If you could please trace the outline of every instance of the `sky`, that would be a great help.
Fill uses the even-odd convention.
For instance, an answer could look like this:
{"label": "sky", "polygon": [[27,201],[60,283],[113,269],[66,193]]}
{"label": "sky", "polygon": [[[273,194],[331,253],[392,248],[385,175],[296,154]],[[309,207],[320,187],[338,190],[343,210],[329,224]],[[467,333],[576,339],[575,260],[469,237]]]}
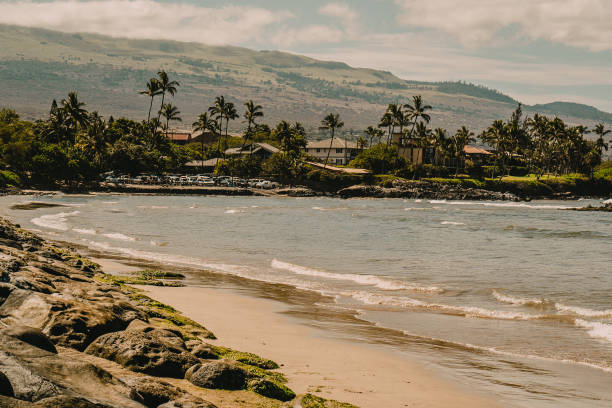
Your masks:
{"label": "sky", "polygon": [[590,104],[612,113],[612,0],[364,0],[342,1],[312,0],[85,0],[0,0],[0,23],[45,28],[69,32],[88,32],[121,37],[193,41],[216,45],[234,45],[263,50],[281,50],[327,60],[342,61],[354,66],[387,70],[404,79],[424,81],[464,80],[497,89],[527,104],[567,101]]}

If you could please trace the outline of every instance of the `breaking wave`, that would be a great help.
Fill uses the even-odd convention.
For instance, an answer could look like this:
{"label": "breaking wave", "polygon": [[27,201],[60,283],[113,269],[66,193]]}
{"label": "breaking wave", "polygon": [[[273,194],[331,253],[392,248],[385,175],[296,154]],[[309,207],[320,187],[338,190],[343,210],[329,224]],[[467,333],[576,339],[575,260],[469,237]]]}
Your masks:
{"label": "breaking wave", "polygon": [[371,275],[345,274],[329,272],[301,266],[273,259],[271,263],[272,268],[291,272],[295,274],[318,277],[335,280],[351,281],[363,285],[372,285],[384,290],[409,290],[418,292],[437,293],[443,292],[443,289],[435,286],[421,286],[409,284],[402,282]]}
{"label": "breaking wave", "polygon": [[604,310],[597,310],[579,307],[571,306],[564,305],[560,303],[556,303],[555,307],[558,311],[591,318],[602,317],[612,317],[612,309]]}
{"label": "breaking wave", "polygon": [[539,306],[545,303],[544,299],[531,298],[517,297],[505,294],[500,293],[493,289],[492,294],[497,300],[501,302],[515,305],[528,306]]}
{"label": "breaking wave", "polygon": [[79,215],[80,211],[73,211],[71,212],[63,212],[56,214],[43,215],[39,217],[32,219],[31,222],[36,225],[41,227],[63,231],[67,231],[69,228],[67,221],[68,217]]}
{"label": "breaking wave", "polygon": [[588,330],[588,333],[590,337],[604,339],[612,343],[612,325],[598,322],[591,322],[581,319],[576,319],[575,322],[576,326],[584,328]]}

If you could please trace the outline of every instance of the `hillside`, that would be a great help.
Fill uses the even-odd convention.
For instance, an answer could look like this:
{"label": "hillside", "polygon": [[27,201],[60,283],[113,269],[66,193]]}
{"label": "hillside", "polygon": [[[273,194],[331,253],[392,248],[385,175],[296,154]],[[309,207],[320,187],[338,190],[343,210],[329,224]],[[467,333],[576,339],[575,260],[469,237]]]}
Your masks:
{"label": "hillside", "polygon": [[[121,39],[89,34],[69,34],[46,30],[0,25],[0,80],[3,84],[0,96],[0,106],[8,106],[17,110],[26,118],[35,119],[46,115],[52,98],[62,99],[70,90],[77,90],[81,99],[86,102],[90,110],[97,110],[104,115],[125,116],[136,119],[145,117],[148,99],[138,94],[147,80],[162,67],[181,83],[179,92],[173,102],[182,112],[184,126],[188,126],[200,112],[205,111],[216,95],[223,95],[241,107],[244,101],[251,99],[264,106],[265,121],[271,124],[281,119],[302,121],[308,128],[316,128],[325,114],[331,111],[339,112],[346,123],[346,129],[360,130],[369,125],[376,124],[386,104],[397,101],[406,103],[414,94],[420,94],[435,108],[432,126],[441,126],[452,130],[464,125],[478,131],[495,119],[507,117],[516,106],[515,100],[494,90],[460,82],[429,83],[403,80],[388,72],[350,67],[345,63],[323,61],[276,51],[257,51],[236,47],[215,47],[202,44],[169,41]],[[595,121],[606,120],[612,123],[611,115],[600,112],[603,116],[593,116],[593,108],[582,105],[546,105],[546,114],[558,114],[570,122],[592,125]]]}

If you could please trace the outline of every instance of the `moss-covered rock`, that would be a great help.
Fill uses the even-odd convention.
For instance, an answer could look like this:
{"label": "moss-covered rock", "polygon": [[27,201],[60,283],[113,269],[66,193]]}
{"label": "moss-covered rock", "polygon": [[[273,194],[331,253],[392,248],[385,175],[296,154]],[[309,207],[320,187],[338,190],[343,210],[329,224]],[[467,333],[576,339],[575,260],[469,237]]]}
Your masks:
{"label": "moss-covered rock", "polygon": [[301,407],[299,408],[359,408],[354,405],[347,403],[340,402],[333,400],[329,400],[310,394],[306,394],[301,396],[300,396],[290,403],[285,406],[293,408]]}
{"label": "moss-covered rock", "polygon": [[258,379],[253,379],[248,382],[247,388],[252,391],[263,396],[274,399],[282,401],[289,401],[295,398],[296,394],[290,389],[284,385],[276,382],[265,379],[260,378]]}
{"label": "moss-covered rock", "polygon": [[278,364],[271,360],[263,358],[252,353],[238,351],[228,348],[217,346],[213,346],[213,349],[220,357],[232,360],[237,361],[244,364],[265,369],[274,369],[279,368]]}

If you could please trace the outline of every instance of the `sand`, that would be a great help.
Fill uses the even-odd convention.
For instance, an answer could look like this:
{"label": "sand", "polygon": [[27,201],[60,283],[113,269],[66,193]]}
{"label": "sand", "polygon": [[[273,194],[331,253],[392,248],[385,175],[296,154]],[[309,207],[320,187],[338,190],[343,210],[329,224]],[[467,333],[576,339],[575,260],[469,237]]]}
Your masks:
{"label": "sand", "polygon": [[325,397],[355,404],[362,408],[399,407],[497,407],[494,397],[475,394],[401,354],[384,348],[338,338],[325,331],[302,324],[296,319],[281,313],[287,309],[287,305],[276,301],[246,296],[227,289],[192,287],[173,288],[148,286],[140,288],[147,291],[151,297],[174,307],[214,332],[220,344],[244,351],[252,352],[274,360],[282,365],[281,370],[290,379],[288,384],[297,394],[309,392]]}

